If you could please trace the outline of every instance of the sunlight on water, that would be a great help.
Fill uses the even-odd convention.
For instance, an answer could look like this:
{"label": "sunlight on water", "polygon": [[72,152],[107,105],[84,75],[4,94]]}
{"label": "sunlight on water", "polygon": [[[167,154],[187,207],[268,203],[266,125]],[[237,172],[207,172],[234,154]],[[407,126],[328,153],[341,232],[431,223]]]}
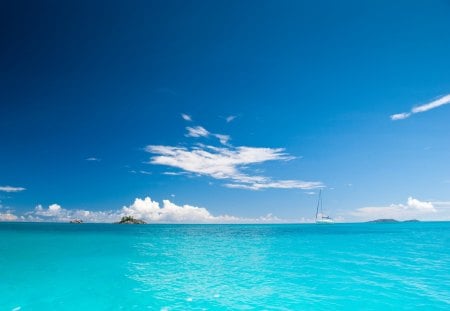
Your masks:
{"label": "sunlight on water", "polygon": [[154,225],[142,226],[42,224],[0,223],[0,304],[3,310],[184,310],[211,310],[238,309],[242,310],[359,309],[450,308],[450,223],[368,224],[344,224],[328,226],[302,225]]}

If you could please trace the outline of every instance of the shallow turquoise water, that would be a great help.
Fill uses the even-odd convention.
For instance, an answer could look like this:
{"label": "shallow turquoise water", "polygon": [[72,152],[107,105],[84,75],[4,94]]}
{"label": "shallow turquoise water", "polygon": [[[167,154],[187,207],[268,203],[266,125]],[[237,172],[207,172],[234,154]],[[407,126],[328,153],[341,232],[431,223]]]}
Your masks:
{"label": "shallow turquoise water", "polygon": [[450,309],[450,222],[434,223],[305,225],[132,225],[86,224],[81,225],[38,223],[0,223],[0,310],[100,310],[361,310]]}

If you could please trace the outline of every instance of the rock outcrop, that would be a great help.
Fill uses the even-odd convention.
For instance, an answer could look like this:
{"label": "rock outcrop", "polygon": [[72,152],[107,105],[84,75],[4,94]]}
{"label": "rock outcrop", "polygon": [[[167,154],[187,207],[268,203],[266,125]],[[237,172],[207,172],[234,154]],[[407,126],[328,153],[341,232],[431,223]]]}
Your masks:
{"label": "rock outcrop", "polygon": [[146,222],[142,220],[138,219],[133,218],[135,217],[129,216],[123,216],[122,219],[116,224],[146,224]]}

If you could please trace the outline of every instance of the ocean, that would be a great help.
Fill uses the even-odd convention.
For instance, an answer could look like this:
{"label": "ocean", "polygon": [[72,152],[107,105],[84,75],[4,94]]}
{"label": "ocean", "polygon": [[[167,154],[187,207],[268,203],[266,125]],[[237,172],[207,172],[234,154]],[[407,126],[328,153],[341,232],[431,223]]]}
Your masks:
{"label": "ocean", "polygon": [[417,223],[371,223],[320,225],[306,224],[278,225],[138,225],[31,223],[0,223],[0,310],[262,310],[450,310],[450,222],[421,222]]}

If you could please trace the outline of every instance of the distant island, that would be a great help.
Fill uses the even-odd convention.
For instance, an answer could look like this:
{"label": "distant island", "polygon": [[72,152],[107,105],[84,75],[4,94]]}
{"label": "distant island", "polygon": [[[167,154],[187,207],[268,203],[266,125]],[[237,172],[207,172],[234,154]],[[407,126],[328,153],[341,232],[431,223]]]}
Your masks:
{"label": "distant island", "polygon": [[80,219],[73,219],[75,220],[70,220],[70,222],[68,223],[75,224],[81,224],[84,222]]}
{"label": "distant island", "polygon": [[395,219],[378,219],[374,220],[368,221],[368,223],[391,223],[408,222],[420,222],[419,220],[415,219],[407,220],[403,221],[399,221]]}
{"label": "distant island", "polygon": [[142,220],[138,219],[133,218],[135,217],[129,216],[123,216],[119,222],[116,223],[119,224],[146,224],[146,222]]}

